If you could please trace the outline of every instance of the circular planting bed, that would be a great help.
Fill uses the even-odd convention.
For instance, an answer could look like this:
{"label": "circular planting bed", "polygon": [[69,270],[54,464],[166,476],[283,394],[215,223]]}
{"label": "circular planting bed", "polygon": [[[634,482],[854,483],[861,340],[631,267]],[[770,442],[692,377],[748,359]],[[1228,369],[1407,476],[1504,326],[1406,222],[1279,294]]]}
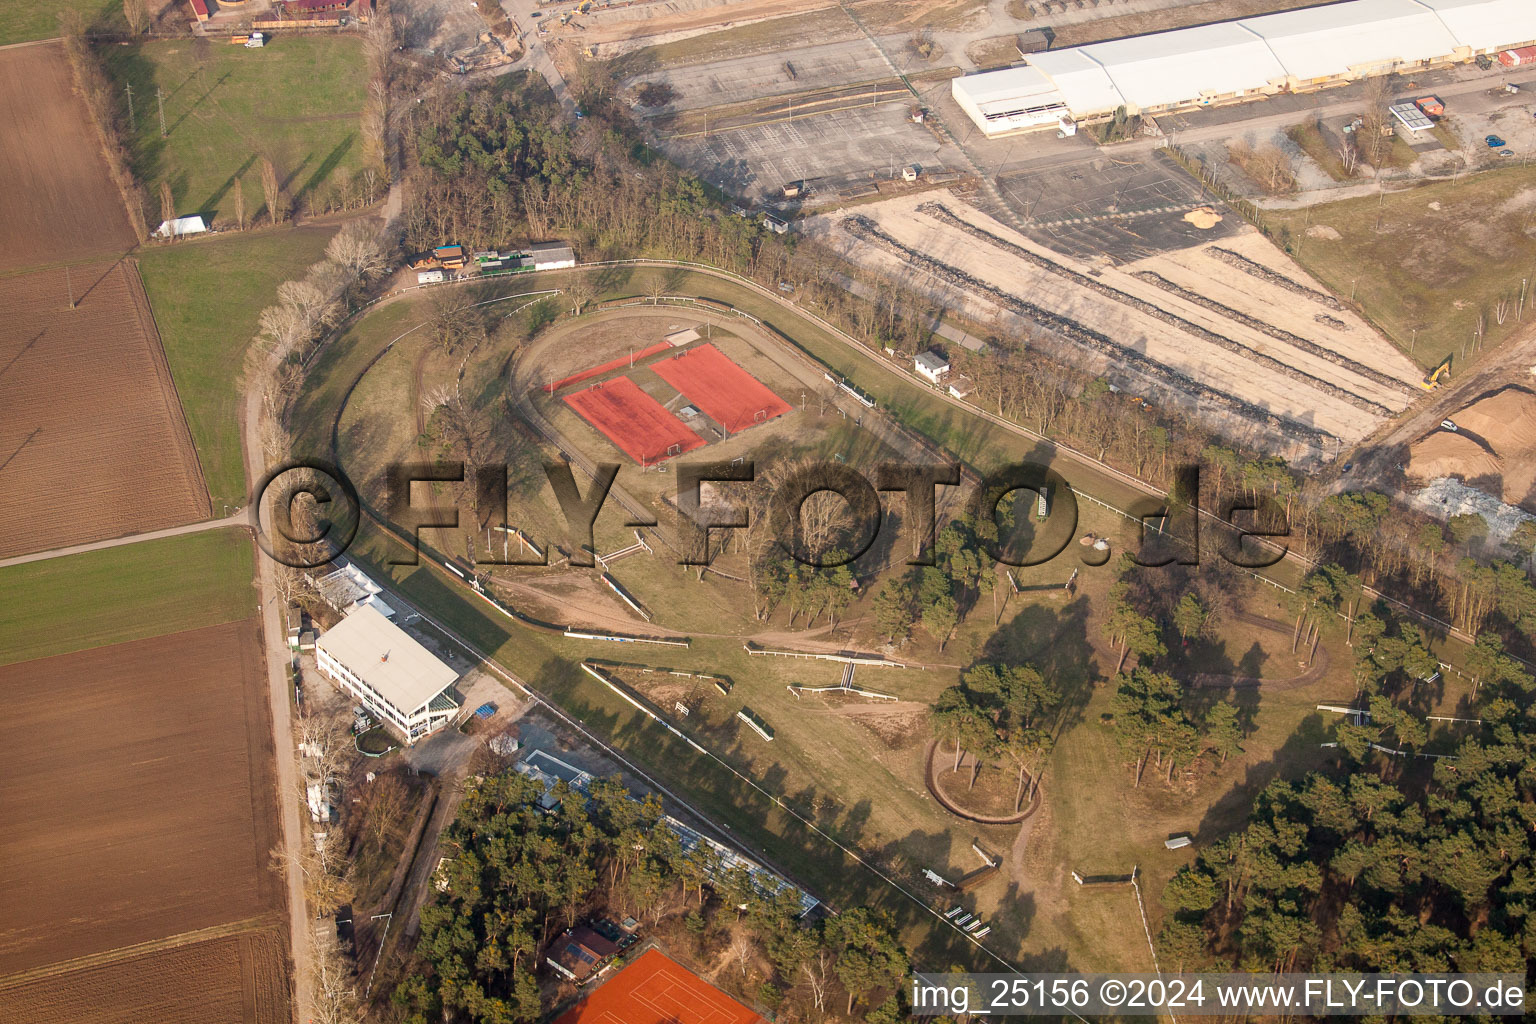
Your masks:
{"label": "circular planting bed", "polygon": [[[1012,824],[1024,821],[1037,810],[1041,799],[1039,788],[1035,787],[1033,796],[1026,796],[1026,805],[1014,811],[1014,801],[1018,786],[1016,771],[984,764],[973,788],[970,784],[975,762],[968,758],[962,762],[959,773],[952,771],[953,751],[947,752],[948,761],[939,758],[939,743],[935,741],[928,745],[926,753],[925,778],[929,793],[951,813],[965,820],[981,824]],[[1026,795],[1031,788],[1031,780],[1026,776],[1024,783]]]}

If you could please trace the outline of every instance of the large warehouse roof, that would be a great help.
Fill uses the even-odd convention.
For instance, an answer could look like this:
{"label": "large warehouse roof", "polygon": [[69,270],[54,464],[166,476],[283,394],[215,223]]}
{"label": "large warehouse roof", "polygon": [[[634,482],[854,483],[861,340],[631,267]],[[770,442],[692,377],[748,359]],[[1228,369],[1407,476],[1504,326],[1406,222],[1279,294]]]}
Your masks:
{"label": "large warehouse roof", "polygon": [[[1313,81],[1374,73],[1427,60],[1465,59],[1468,51],[1486,52],[1536,41],[1536,0],[1350,0],[1340,3],[1028,55],[1026,66],[966,76],[956,81],[955,92],[974,99],[976,107],[994,103],[999,111],[1027,96],[1037,104],[1056,95],[1078,119],[1111,112],[1121,105],[1143,110],[1171,107]],[[1015,126],[1001,120],[981,126],[993,133]],[[1027,73],[1033,68],[1045,79]]]}
{"label": "large warehouse roof", "polygon": [[1103,66],[1086,54],[1081,47],[1030,55],[1029,64],[1037,68],[1049,77],[1074,115],[1081,116],[1083,112],[1112,110],[1126,102],[1113,83]]}
{"label": "large warehouse roof", "polygon": [[371,606],[362,605],[320,636],[317,644],[405,715],[412,714],[454,683],[459,674]]}
{"label": "large warehouse roof", "polygon": [[969,76],[965,79],[968,95],[987,115],[995,111],[1004,112],[1018,106],[1020,102],[1041,94],[1049,94],[1057,91],[1051,81],[1037,68],[1025,64],[982,75]]}
{"label": "large warehouse roof", "polygon": [[1365,68],[1446,56],[1458,48],[1458,42],[1433,11],[1415,0],[1355,0],[1351,2],[1279,13],[1245,20],[1239,23],[1261,36],[1290,75],[1303,81],[1339,75],[1352,68]]}
{"label": "large warehouse roof", "polygon": [[1462,44],[1477,50],[1487,50],[1536,41],[1536,4],[1528,0],[1419,0],[1424,6],[1435,11],[1444,25]]}
{"label": "large warehouse roof", "polygon": [[1240,24],[1227,22],[1085,46],[1080,50],[1102,66],[1121,96],[1143,108],[1198,101],[1201,97],[1233,94],[1286,78],[1286,71],[1262,39]]}

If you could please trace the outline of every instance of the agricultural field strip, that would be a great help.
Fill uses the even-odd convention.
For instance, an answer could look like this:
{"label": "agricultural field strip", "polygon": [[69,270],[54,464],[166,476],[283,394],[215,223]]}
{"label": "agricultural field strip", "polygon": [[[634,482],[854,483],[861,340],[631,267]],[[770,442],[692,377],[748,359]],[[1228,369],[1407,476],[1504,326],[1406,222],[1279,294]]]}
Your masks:
{"label": "agricultural field strip", "polygon": [[248,932],[253,919],[278,922],[274,897],[279,888],[268,854],[276,821],[267,811],[275,801],[260,641],[253,619],[242,620],[14,664],[0,671],[13,698],[16,735],[0,757],[13,784],[5,812],[12,823],[9,850],[8,914],[0,932],[0,961],[12,969],[6,979],[61,963],[66,970],[92,955],[113,963],[144,943],[195,943],[206,927]]}
{"label": "agricultural field strip", "polygon": [[[136,268],[129,262],[93,265],[79,274],[54,270],[19,279],[0,296],[0,314],[13,332],[0,342],[8,416],[0,428],[0,445],[8,454],[7,475],[13,482],[0,499],[0,520],[5,527],[0,553],[11,555],[180,525],[210,518],[208,495],[187,424]],[[59,301],[74,284],[76,301],[72,310]],[[38,515],[38,501],[46,495],[49,515]]]}
{"label": "agricultural field strip", "polygon": [[55,962],[0,977],[0,993],[25,984],[146,954],[195,944],[211,939],[264,930],[282,924],[281,915],[273,913],[224,924],[215,925]]}
{"label": "agricultural field strip", "polygon": [[0,140],[0,194],[7,198],[0,206],[0,272],[80,260],[93,255],[103,257],[127,251],[137,243],[119,191],[113,182],[95,130],[75,87],[62,42],[53,42],[0,49]]}

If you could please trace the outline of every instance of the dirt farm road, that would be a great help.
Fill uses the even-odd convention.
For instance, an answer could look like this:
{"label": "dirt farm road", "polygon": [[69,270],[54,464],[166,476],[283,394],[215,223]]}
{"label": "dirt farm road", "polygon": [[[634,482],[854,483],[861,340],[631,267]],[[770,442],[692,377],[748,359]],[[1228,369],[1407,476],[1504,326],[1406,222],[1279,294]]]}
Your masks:
{"label": "dirt farm road", "polygon": [[219,529],[250,526],[248,512],[240,511],[223,519],[203,521],[174,527],[83,544],[37,552],[0,559],[0,568],[133,544],[165,538]]}
{"label": "dirt farm road", "polygon": [[[287,645],[285,623],[280,620],[276,586],[276,562],[260,553],[256,560],[265,660],[267,666],[279,805],[280,832],[287,889],[290,950],[294,971],[294,1021],[312,1021],[313,997],[311,977],[310,917],[299,869],[302,842],[306,841],[300,817],[300,795],[287,670],[292,655]],[[248,485],[260,480],[263,473],[261,431],[263,409],[259,388],[248,388],[243,396],[240,424],[243,436],[243,455]],[[241,520],[253,525],[255,515],[243,514]]]}

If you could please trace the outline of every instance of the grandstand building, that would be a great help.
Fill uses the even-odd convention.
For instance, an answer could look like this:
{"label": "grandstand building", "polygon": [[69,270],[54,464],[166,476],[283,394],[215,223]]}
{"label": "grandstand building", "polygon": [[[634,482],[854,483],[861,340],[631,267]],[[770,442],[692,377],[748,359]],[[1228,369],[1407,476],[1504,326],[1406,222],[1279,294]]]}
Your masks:
{"label": "grandstand building", "polygon": [[446,724],[461,706],[453,687],[460,674],[431,653],[372,605],[361,604],[316,640],[316,660],[321,672],[360,701],[363,707],[410,745]]}
{"label": "grandstand building", "polygon": [[951,82],[955,101],[989,137],[1107,117],[1123,106],[1128,114],[1148,114],[1322,88],[1393,72],[1414,72],[1536,43],[1536,4],[1530,0],[1351,0],[1341,3],[1031,54],[1021,66],[958,77]]}

